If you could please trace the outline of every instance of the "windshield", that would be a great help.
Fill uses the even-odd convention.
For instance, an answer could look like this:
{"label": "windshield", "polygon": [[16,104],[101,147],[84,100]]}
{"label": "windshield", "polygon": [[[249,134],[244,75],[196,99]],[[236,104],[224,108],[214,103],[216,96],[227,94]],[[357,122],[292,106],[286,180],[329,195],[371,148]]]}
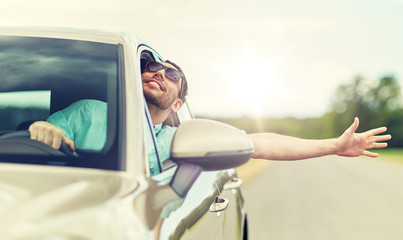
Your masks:
{"label": "windshield", "polygon": [[[116,164],[109,162],[105,165],[106,158],[113,148],[116,122],[116,90],[119,77],[118,66],[118,52],[119,45],[73,40],[45,38],[0,36],[0,136],[7,139],[0,139],[0,162],[8,162],[78,166],[102,168],[114,168]],[[8,134],[17,131],[26,131],[34,121],[47,121],[61,127],[68,137],[76,141],[77,152],[80,160],[68,158],[52,151],[44,146],[39,151],[36,143],[29,142],[29,137],[9,139]],[[95,125],[94,121],[88,122],[89,110],[98,112],[96,116],[100,125]],[[91,142],[91,131],[95,133]]]}

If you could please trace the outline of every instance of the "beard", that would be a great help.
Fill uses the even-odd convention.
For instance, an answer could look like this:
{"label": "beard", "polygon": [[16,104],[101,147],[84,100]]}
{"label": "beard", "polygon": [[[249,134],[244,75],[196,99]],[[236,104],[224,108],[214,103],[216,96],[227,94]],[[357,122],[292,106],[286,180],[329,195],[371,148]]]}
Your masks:
{"label": "beard", "polygon": [[168,93],[164,93],[160,96],[156,95],[154,92],[149,89],[144,89],[143,93],[146,100],[148,104],[151,104],[162,110],[166,110],[175,102],[176,98],[177,97],[171,97],[166,94]]}

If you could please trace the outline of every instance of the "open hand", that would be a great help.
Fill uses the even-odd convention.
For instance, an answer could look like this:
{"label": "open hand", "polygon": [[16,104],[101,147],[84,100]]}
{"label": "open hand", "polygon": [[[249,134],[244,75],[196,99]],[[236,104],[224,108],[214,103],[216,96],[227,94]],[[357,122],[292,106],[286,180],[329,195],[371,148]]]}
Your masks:
{"label": "open hand", "polygon": [[355,132],[359,125],[359,119],[356,117],[353,123],[338,139],[338,148],[337,155],[342,156],[353,157],[362,155],[372,157],[377,157],[379,154],[368,151],[367,149],[379,148],[383,148],[387,147],[386,141],[391,139],[391,135],[377,135],[386,132],[387,128],[383,127],[372,129],[362,133],[355,133]]}

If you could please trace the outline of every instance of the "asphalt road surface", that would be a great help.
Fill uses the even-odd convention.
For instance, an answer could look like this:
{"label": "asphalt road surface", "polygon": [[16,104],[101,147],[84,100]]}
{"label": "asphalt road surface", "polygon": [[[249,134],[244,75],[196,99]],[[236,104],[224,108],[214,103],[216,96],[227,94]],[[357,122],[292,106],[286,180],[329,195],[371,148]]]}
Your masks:
{"label": "asphalt road surface", "polygon": [[249,236],[251,240],[362,240],[403,240],[403,164],[384,161],[381,159],[359,158],[324,157],[315,159],[289,162],[273,162],[266,169],[242,186],[247,208],[249,224]]}

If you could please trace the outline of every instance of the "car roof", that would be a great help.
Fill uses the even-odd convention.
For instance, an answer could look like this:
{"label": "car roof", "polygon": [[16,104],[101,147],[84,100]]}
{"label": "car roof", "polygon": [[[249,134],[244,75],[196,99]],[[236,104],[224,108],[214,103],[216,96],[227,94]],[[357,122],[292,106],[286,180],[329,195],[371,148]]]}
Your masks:
{"label": "car roof", "polygon": [[137,46],[143,43],[134,33],[122,31],[108,31],[93,29],[66,28],[60,27],[0,27],[0,35],[7,36],[14,36],[37,37],[56,38],[88,41],[105,43],[116,44],[127,42],[129,38],[131,43],[135,43]]}

